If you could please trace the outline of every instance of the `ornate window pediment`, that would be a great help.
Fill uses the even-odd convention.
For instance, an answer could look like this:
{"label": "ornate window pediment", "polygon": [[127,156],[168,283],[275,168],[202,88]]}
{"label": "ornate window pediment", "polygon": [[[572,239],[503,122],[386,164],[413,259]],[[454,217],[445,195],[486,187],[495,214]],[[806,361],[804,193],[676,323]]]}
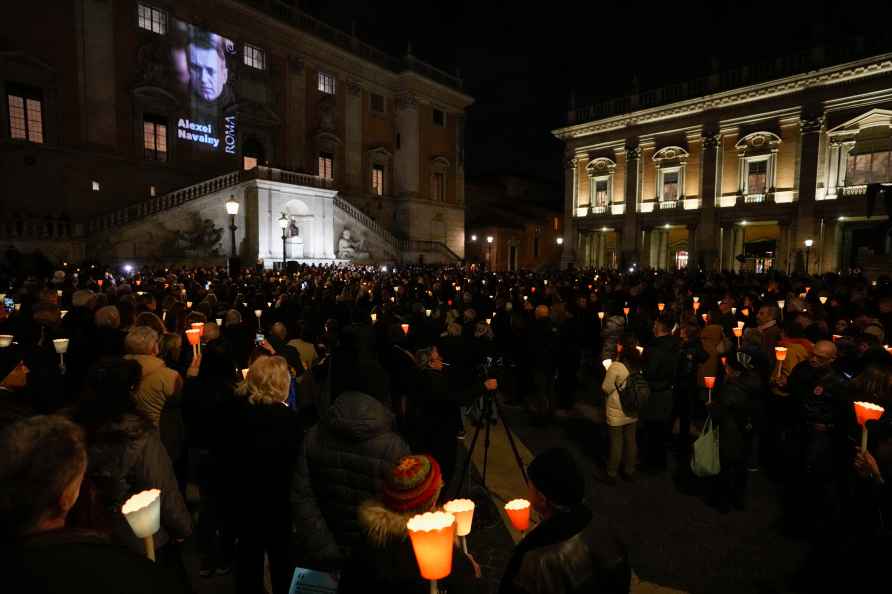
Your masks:
{"label": "ornate window pediment", "polygon": [[615,172],[616,164],[613,160],[607,157],[599,157],[591,160],[586,167],[586,170],[589,176],[611,175]]}
{"label": "ornate window pediment", "polygon": [[759,131],[748,134],[740,139],[735,145],[739,155],[748,154],[753,154],[770,152],[777,149],[778,145],[782,142],[781,138],[775,133],[767,131]]}
{"label": "ornate window pediment", "polygon": [[881,127],[888,129],[892,128],[892,110],[875,108],[870,110],[835,127],[827,131],[829,137],[854,135],[868,128]]}
{"label": "ornate window pediment", "polygon": [[688,150],[676,145],[664,147],[654,153],[651,159],[656,163],[670,162],[677,161],[686,161],[689,156]]}

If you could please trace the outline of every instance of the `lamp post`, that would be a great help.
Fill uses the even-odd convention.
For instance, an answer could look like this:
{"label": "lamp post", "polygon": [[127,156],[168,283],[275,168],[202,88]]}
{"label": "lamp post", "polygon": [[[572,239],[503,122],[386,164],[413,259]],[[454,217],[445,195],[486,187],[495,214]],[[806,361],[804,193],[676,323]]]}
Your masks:
{"label": "lamp post", "polygon": [[488,235],[486,239],[488,246],[488,256],[487,260],[488,268],[492,270],[492,259],[491,255],[492,249],[492,244],[494,240],[494,236]]}
{"label": "lamp post", "polygon": [[239,211],[240,204],[232,194],[230,198],[225,204],[226,211],[230,216],[231,246],[231,253],[229,261],[229,272],[230,276],[234,276],[239,271],[240,265],[238,259],[236,241],[236,217]]}
{"label": "lamp post", "polygon": [[803,242],[806,250],[805,271],[806,275],[810,274],[809,273],[809,262],[810,250],[814,243],[812,239],[807,239]]}
{"label": "lamp post", "polygon": [[279,225],[282,230],[282,237],[283,253],[282,268],[284,272],[287,263],[286,242],[287,237],[286,230],[289,225],[289,221],[284,211],[281,216],[278,220]]}

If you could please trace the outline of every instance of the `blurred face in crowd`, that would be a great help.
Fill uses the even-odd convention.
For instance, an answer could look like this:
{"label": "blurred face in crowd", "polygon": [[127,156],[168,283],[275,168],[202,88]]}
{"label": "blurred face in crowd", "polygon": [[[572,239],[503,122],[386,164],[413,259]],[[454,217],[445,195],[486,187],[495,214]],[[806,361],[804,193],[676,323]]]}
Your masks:
{"label": "blurred face in crowd", "polygon": [[820,341],[815,345],[813,353],[809,360],[810,364],[816,368],[822,368],[832,365],[836,358],[837,354],[837,350],[834,344],[829,341]]}
{"label": "blurred face in crowd", "polygon": [[774,320],[773,308],[764,306],[758,310],[757,315],[757,321],[760,325],[768,323]]}

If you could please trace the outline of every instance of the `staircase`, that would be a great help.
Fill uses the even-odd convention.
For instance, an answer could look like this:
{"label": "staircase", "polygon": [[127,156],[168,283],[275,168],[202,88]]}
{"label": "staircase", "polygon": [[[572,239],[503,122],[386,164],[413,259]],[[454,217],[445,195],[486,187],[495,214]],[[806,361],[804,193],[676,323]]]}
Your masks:
{"label": "staircase", "polygon": [[[119,229],[139,222],[150,216],[181,207],[203,197],[231,189],[251,180],[260,180],[332,190],[336,189],[333,180],[311,175],[263,166],[258,166],[252,169],[232,172],[181,188],[160,196],[152,197],[145,200],[96,217],[86,223],[88,236]],[[399,262],[407,252],[418,252],[438,254],[446,261],[458,262],[461,258],[442,242],[410,240],[397,237],[379,223],[341,197],[335,194],[334,206],[346,218],[363,227],[386,247],[389,257]]]}

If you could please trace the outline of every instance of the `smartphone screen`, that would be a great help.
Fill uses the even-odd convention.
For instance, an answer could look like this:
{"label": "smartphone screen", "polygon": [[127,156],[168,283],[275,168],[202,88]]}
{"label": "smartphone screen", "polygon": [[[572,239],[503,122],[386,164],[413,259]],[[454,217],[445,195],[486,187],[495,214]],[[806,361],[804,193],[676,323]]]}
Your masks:
{"label": "smartphone screen", "polygon": [[4,304],[3,304],[7,312],[12,312],[14,309],[14,298],[10,297],[5,297],[4,300]]}
{"label": "smartphone screen", "polygon": [[265,340],[265,336],[261,333],[257,333],[255,337],[255,341],[257,345],[259,345]]}

